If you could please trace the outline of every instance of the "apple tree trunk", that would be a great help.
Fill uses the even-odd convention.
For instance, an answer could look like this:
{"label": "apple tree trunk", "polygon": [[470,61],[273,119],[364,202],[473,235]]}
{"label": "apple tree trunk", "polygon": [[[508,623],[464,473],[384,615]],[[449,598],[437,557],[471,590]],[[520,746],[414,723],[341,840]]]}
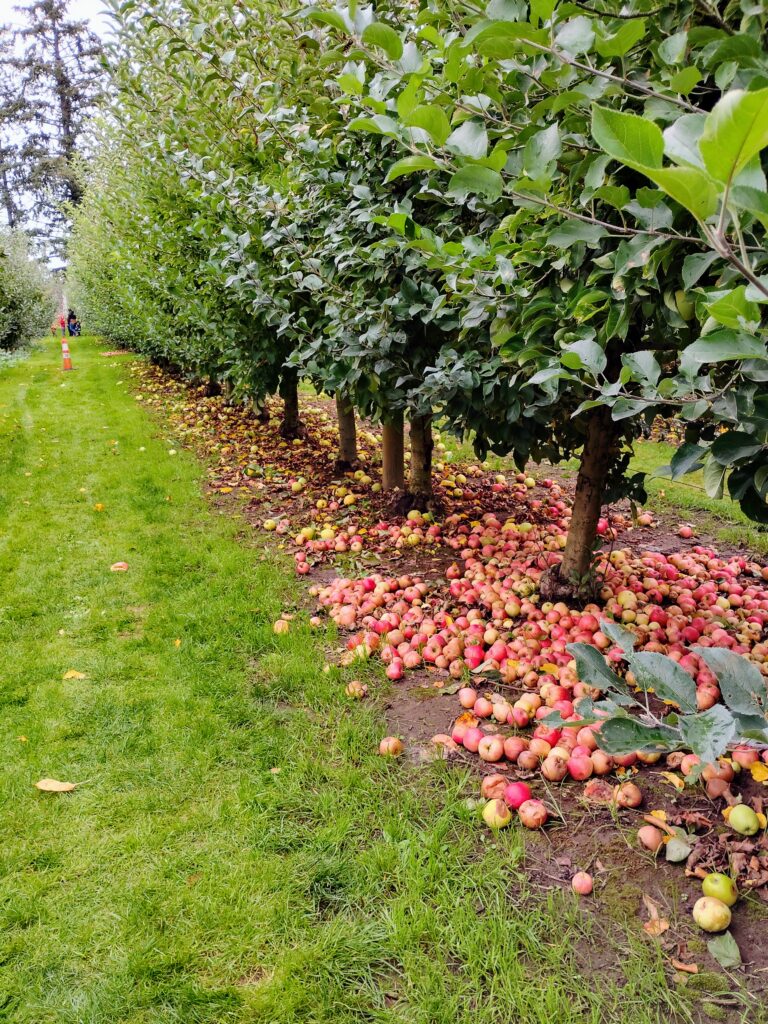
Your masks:
{"label": "apple tree trunk", "polygon": [[432,497],[432,464],[433,442],[431,425],[433,420],[430,414],[425,415],[411,415],[410,422],[411,461],[410,467],[409,492],[412,498],[412,504],[416,507],[425,508]]}
{"label": "apple tree trunk", "polygon": [[299,416],[298,383],[298,375],[295,370],[287,369],[282,375],[279,387],[279,392],[284,404],[283,415],[279,433],[285,439],[294,439],[304,436],[305,428]]}
{"label": "apple tree trunk", "polygon": [[565,600],[587,595],[590,589],[589,575],[593,561],[597,536],[597,527],[601,512],[609,472],[619,452],[618,434],[609,409],[605,407],[596,407],[587,414],[586,434],[575,489],[571,521],[561,564],[548,571],[542,579],[541,594],[546,599]]}
{"label": "apple tree trunk", "polygon": [[404,453],[403,420],[402,413],[383,424],[382,469],[382,486],[384,490],[404,489],[405,478],[404,471]]}
{"label": "apple tree trunk", "polygon": [[353,406],[346,395],[336,392],[336,406],[338,425],[339,442],[338,455],[335,468],[337,472],[346,472],[353,468],[357,461],[357,440],[355,411]]}

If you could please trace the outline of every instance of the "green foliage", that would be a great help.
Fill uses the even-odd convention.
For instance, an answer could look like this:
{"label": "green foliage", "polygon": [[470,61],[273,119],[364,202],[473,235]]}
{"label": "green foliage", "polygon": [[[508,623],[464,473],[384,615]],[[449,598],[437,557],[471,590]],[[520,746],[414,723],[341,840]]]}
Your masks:
{"label": "green foliage", "polygon": [[[593,482],[607,499],[644,496],[642,476],[627,474],[632,442],[657,412],[677,413],[689,424],[711,495],[727,487],[749,517],[768,520],[760,472],[768,463],[768,416],[759,386],[768,376],[768,358],[763,332],[768,194],[760,161],[767,137],[765,13],[735,2],[715,25],[703,5],[679,0],[658,10],[647,0],[632,0],[617,19],[599,3],[582,10],[567,2],[404,5],[315,4],[284,19],[278,5],[262,4],[231,16],[212,0],[158,1],[143,15],[129,2],[120,5],[114,77],[119,114],[78,224],[72,258],[84,301],[107,330],[130,334],[139,347],[199,375],[230,379],[237,393],[255,398],[274,390],[287,365],[329,392],[344,390],[359,410],[377,417],[431,412],[459,435],[471,429],[476,449],[558,461],[582,450],[592,422],[608,454]],[[735,445],[730,462],[708,449],[723,429],[755,437],[753,451]],[[574,537],[583,558],[569,568],[583,574],[594,538]],[[104,286],[103,258],[115,287]]]}
{"label": "green foliage", "polygon": [[30,256],[26,237],[19,232],[0,231],[0,350],[12,350],[24,345],[36,337],[46,333],[55,311],[55,304],[51,284],[41,267]]}
{"label": "green foliage", "polygon": [[[715,762],[735,740],[751,739],[768,745],[768,695],[760,672],[749,660],[726,649],[697,647],[692,650],[702,658],[717,679],[723,702],[703,711],[697,711],[695,683],[691,676],[668,656],[648,652],[634,653],[634,636],[615,623],[604,621],[600,627],[621,649],[634,680],[632,687],[608,667],[602,654],[589,644],[575,643],[567,646],[575,659],[580,679],[603,692],[604,697],[588,707],[589,712],[599,712],[588,721],[602,721],[600,733],[602,747],[609,753],[622,754],[637,750],[666,752],[679,749],[688,749],[698,756],[703,764]],[[652,709],[648,693],[675,707],[679,713],[660,718]]]}

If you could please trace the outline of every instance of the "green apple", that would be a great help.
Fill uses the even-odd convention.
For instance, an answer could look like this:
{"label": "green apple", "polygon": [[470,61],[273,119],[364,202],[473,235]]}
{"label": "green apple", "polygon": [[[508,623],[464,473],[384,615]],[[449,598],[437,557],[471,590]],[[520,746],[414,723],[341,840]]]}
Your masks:
{"label": "green apple", "polygon": [[760,828],[760,823],[757,815],[752,808],[744,804],[737,804],[732,808],[728,818],[728,825],[740,834],[750,836],[756,834]]}
{"label": "green apple", "polygon": [[702,886],[702,891],[704,896],[716,898],[729,907],[733,906],[737,901],[739,897],[738,889],[732,879],[728,876],[722,873],[712,872],[703,879]]}

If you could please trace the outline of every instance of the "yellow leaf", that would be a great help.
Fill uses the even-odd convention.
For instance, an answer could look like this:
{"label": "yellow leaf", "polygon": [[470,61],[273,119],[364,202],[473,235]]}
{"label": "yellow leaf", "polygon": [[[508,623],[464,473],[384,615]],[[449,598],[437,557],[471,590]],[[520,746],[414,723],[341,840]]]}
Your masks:
{"label": "yellow leaf", "polygon": [[547,673],[557,676],[559,670],[557,666],[551,663],[544,663],[541,667],[541,671]]}
{"label": "yellow leaf", "polygon": [[24,743],[28,742],[28,738],[26,736],[22,735],[18,737],[18,741],[22,743]]}
{"label": "yellow leaf", "polygon": [[721,813],[726,822],[729,820],[730,815],[732,808],[728,806],[722,809]]}
{"label": "yellow leaf", "polygon": [[755,781],[765,784],[768,780],[768,764],[761,762],[755,762],[750,767],[750,771],[752,776]]}
{"label": "yellow leaf", "polygon": [[87,678],[86,674],[73,669],[70,669],[65,672],[62,678],[65,680],[69,680],[73,679],[80,680]]}
{"label": "yellow leaf", "polygon": [[756,815],[758,819],[761,829],[765,830],[768,826],[768,819],[765,814],[757,811]]}
{"label": "yellow leaf", "polygon": [[655,809],[657,810],[652,810],[648,813],[654,817],[661,821],[666,822],[667,820],[667,814],[665,810],[661,809]]}
{"label": "yellow leaf", "polygon": [[670,772],[665,772],[663,771],[658,774],[677,789],[681,791],[684,789],[685,785],[684,781],[682,777]]}
{"label": "yellow leaf", "polygon": [[181,646],[181,639],[178,638],[174,640],[174,646],[178,648],[179,647]]}
{"label": "yellow leaf", "polygon": [[103,503],[97,503],[93,506],[95,511],[99,512],[103,511],[105,507]]}
{"label": "yellow leaf", "polygon": [[46,778],[35,783],[35,787],[39,790],[44,792],[57,793],[71,792],[75,789],[77,784],[69,782],[63,782],[53,779]]}

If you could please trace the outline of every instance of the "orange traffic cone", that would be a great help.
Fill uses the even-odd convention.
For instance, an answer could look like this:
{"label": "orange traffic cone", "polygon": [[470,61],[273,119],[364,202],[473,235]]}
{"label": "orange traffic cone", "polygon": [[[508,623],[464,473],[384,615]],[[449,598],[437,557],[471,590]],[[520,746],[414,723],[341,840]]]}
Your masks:
{"label": "orange traffic cone", "polygon": [[63,371],[69,371],[73,369],[68,343],[66,340],[62,340]]}

